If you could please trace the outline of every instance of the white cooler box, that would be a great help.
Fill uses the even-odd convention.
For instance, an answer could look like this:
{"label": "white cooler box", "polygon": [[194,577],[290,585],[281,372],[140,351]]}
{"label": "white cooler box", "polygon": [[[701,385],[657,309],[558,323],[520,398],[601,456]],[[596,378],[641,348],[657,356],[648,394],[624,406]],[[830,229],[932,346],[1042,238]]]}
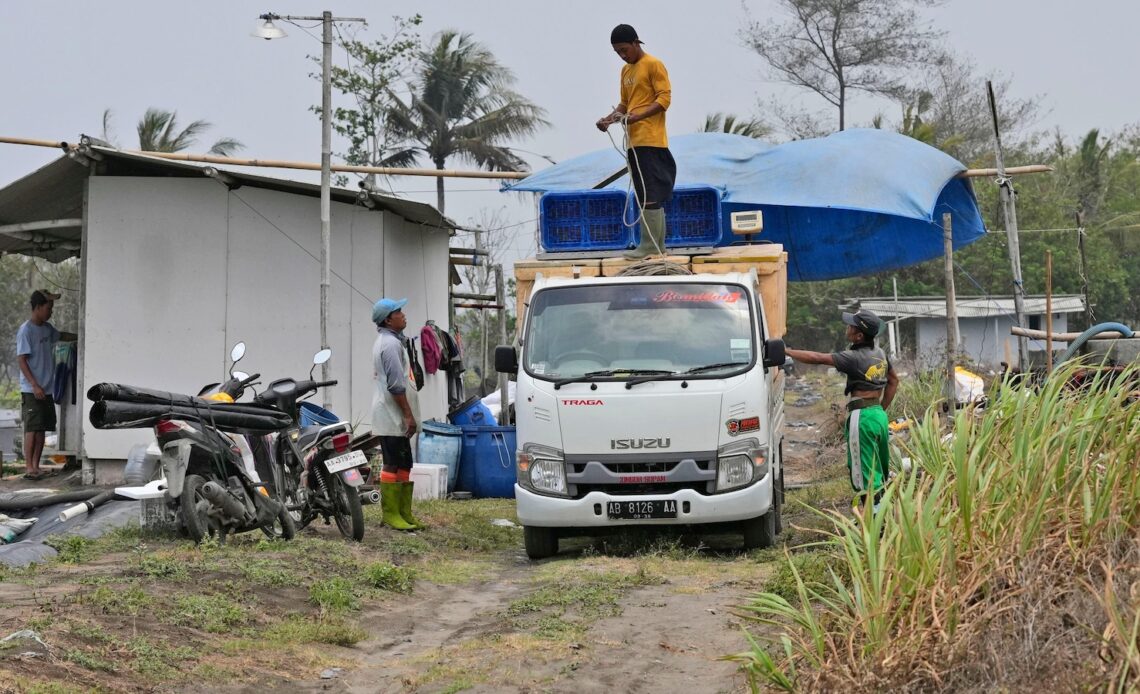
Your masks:
{"label": "white cooler box", "polygon": [[414,464],[411,470],[410,480],[415,483],[413,495],[413,499],[442,499],[446,497],[448,477],[448,466],[440,464]]}

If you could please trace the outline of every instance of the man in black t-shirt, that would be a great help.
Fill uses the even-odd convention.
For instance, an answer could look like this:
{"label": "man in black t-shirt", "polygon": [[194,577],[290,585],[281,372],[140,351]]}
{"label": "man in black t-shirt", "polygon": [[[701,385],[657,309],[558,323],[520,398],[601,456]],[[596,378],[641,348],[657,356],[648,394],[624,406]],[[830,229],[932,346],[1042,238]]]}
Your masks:
{"label": "man in black t-shirt", "polygon": [[847,459],[852,487],[861,496],[871,495],[876,504],[887,480],[889,468],[889,427],[885,410],[893,399],[898,386],[898,378],[885,353],[873,343],[882,326],[882,321],[872,311],[861,309],[854,313],[843,312],[842,319],[847,326],[845,336],[852,343],[846,350],[829,354],[788,348],[786,354],[800,363],[829,365],[848,378],[844,394],[848,396],[845,438],[847,442]]}

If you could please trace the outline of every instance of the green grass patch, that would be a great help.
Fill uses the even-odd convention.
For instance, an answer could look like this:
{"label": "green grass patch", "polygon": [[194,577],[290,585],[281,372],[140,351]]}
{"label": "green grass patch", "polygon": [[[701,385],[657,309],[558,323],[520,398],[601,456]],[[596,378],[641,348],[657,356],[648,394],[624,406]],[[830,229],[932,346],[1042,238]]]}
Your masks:
{"label": "green grass patch", "polygon": [[353,609],[357,607],[359,603],[351,581],[342,577],[335,577],[315,582],[310,588],[310,602],[325,611],[335,611]]}
{"label": "green grass patch", "polygon": [[285,568],[281,561],[273,559],[254,559],[238,564],[237,567],[245,578],[254,584],[269,586],[281,586],[292,585],[298,582],[297,576],[291,571]]}
{"label": "green grass patch", "polygon": [[89,605],[106,614],[135,616],[153,604],[152,598],[136,585],[121,586],[102,585],[87,593],[83,593],[78,597],[79,602]]}
{"label": "green grass patch", "polygon": [[634,573],[577,571],[564,574],[551,582],[543,585],[531,595],[511,603],[505,612],[520,628],[533,628],[539,637],[551,639],[571,639],[580,637],[590,622],[601,618],[621,615],[619,600],[631,588],[663,584],[664,578],[639,567]]}
{"label": "green grass patch", "polygon": [[63,655],[64,659],[75,663],[86,669],[111,673],[116,672],[116,667],[114,663],[99,656],[80,649],[71,649],[66,651]]}
{"label": "green grass patch", "polygon": [[485,560],[445,559],[433,559],[417,564],[415,570],[417,578],[438,585],[463,585],[495,574],[496,570],[495,566],[492,562]]}
{"label": "green grass patch", "polygon": [[185,595],[176,597],[169,619],[175,624],[215,633],[227,633],[249,621],[247,611],[243,606],[220,595]]}
{"label": "green grass patch", "polygon": [[94,548],[95,542],[88,538],[77,535],[68,535],[66,536],[50,536],[43,542],[58,552],[57,561],[64,563],[75,564],[85,563],[95,556]]}
{"label": "green grass patch", "polygon": [[272,625],[262,632],[262,638],[271,645],[287,646],[299,643],[324,643],[347,647],[351,647],[367,638],[367,631],[339,616],[326,616],[318,618],[295,615]]}
{"label": "green grass patch", "polygon": [[831,581],[831,571],[841,571],[842,558],[830,551],[820,550],[798,553],[785,556],[783,561],[779,561],[775,572],[764,584],[764,591],[779,596],[794,605],[799,603],[797,580],[807,586],[817,589]]}
{"label": "green grass patch", "polygon": [[165,680],[175,677],[181,669],[182,665],[195,661],[197,657],[196,649],[186,646],[173,648],[161,643],[155,643],[142,636],[130,639],[126,645],[126,649],[134,659],[131,666],[134,671],[149,678]]}
{"label": "green grass patch", "polygon": [[364,580],[371,587],[390,592],[405,593],[411,593],[414,587],[415,573],[412,569],[383,562],[378,562],[369,565],[364,571]]}
{"label": "green grass patch", "polygon": [[138,571],[144,575],[157,579],[179,581],[187,579],[189,574],[185,562],[167,553],[157,553],[153,554],[141,554],[136,561],[135,565]]}

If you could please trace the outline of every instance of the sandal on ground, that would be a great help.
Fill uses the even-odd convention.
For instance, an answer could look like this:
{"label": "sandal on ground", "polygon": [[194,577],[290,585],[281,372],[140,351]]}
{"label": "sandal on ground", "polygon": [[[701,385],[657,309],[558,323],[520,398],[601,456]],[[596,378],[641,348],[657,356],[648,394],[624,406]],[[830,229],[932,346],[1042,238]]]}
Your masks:
{"label": "sandal on ground", "polygon": [[22,475],[23,479],[34,481],[41,479],[45,475],[34,473],[29,472]]}

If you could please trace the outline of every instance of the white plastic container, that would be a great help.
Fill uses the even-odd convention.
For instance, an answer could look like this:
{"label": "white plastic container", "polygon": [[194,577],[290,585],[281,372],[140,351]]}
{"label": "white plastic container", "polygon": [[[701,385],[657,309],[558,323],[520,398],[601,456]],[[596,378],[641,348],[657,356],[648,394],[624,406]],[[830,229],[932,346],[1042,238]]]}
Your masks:
{"label": "white plastic container", "polygon": [[440,464],[414,464],[411,470],[410,480],[415,483],[413,494],[413,499],[442,499],[446,497],[448,478],[448,466]]}

